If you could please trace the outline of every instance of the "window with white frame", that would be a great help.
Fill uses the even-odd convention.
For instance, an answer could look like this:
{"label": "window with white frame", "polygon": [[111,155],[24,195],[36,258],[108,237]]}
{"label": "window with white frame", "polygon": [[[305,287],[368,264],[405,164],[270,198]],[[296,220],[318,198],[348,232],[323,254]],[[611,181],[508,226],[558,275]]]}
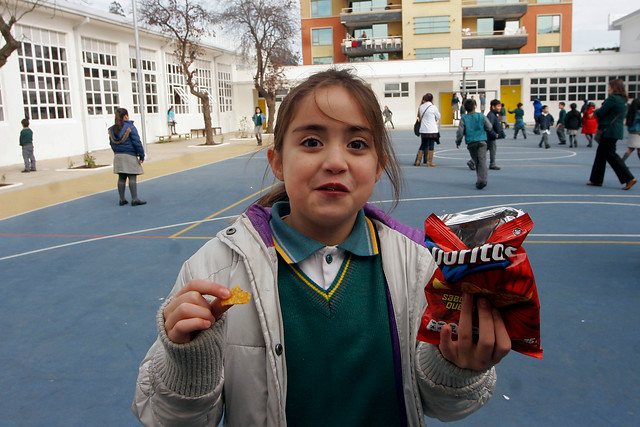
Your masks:
{"label": "window with white frame", "polygon": [[[144,85],[145,105],[146,112],[151,114],[159,112],[158,92],[157,81],[157,69],[154,52],[146,49],[140,49],[140,65],[142,76],[142,84]],[[136,57],[136,52],[134,47],[130,47],[130,56],[129,60],[134,111],[135,115],[140,113],[140,92],[138,89],[138,81]]]}
{"label": "window with white frame", "polygon": [[604,101],[608,95],[608,82],[613,79],[619,79],[623,80],[628,95],[631,99],[637,97],[640,91],[640,74],[632,74],[630,75],[599,75],[577,76],[570,76],[539,78],[532,78],[530,82],[530,98],[532,101],[537,98],[541,101],[580,101],[587,99],[590,101]]}
{"label": "window with white frame", "polygon": [[429,17],[418,17],[414,18],[414,33],[417,34],[450,33],[450,16],[431,16]]}
{"label": "window with white frame", "polygon": [[385,83],[384,96],[387,97],[409,97],[409,82],[402,82],[400,83]]}
{"label": "window with white frame", "polygon": [[71,118],[72,114],[69,76],[64,34],[56,32],[20,25],[16,25],[16,39],[21,41],[17,51],[23,99],[24,116],[33,120]]}
{"label": "window with white frame", "polygon": [[175,114],[189,114],[189,98],[187,92],[187,88],[184,75],[182,72],[182,67],[176,63],[174,57],[171,55],[167,55],[167,72],[166,70],[167,83],[168,103],[169,107],[173,106]]}
{"label": "window with white frame", "polygon": [[119,94],[117,74],[117,68],[116,45],[108,42],[82,37],[82,56],[84,75],[87,107],[89,115],[112,115],[119,106]]}
{"label": "window with white frame", "polygon": [[220,112],[225,112],[233,110],[231,78],[231,65],[219,64],[217,68],[217,78],[219,109]]}
{"label": "window with white frame", "polygon": [[[210,107],[210,111],[214,111],[213,110],[215,103],[212,93],[213,74],[211,70],[211,62],[207,61],[197,60],[195,63],[196,81],[200,90],[206,92],[209,98]],[[203,112],[203,107],[202,102],[200,98],[198,98],[198,112],[201,113]]]}

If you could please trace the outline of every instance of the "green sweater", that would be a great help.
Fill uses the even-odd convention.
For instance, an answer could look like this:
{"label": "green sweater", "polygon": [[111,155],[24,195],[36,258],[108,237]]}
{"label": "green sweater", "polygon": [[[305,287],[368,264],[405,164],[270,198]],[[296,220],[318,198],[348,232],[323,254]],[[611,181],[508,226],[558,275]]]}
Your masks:
{"label": "green sweater", "polygon": [[22,146],[32,144],[32,140],[33,134],[32,130],[29,128],[23,128],[20,133],[19,145]]}
{"label": "green sweater", "polygon": [[288,264],[279,256],[278,285],[284,328],[287,381],[286,417],[289,426],[323,426],[391,426],[400,424],[386,291],[380,256],[359,257],[349,253],[331,287],[326,291],[316,285],[294,264]]}

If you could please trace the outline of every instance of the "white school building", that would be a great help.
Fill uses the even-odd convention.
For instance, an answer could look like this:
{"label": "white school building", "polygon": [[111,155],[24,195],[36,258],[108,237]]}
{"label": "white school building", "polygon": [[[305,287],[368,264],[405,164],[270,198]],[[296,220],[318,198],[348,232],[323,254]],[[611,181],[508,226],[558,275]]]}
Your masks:
{"label": "white school building", "polygon": [[[0,166],[23,163],[18,142],[22,119],[29,116],[34,134],[34,145],[37,159],[61,158],[109,148],[107,129],[113,124],[115,107],[127,108],[138,129],[142,132],[138,99],[134,32],[131,19],[84,6],[57,0],[26,15],[13,27],[12,32],[21,45],[0,70]],[[483,72],[467,71],[464,84],[470,97],[486,92],[487,106],[492,98],[500,98],[510,109],[523,102],[526,121],[533,122],[532,100],[538,98],[556,114],[558,101],[581,104],[585,98],[599,105],[607,95],[607,81],[612,78],[623,78],[631,98],[640,95],[640,52],[619,52],[559,53],[485,56]],[[389,105],[396,127],[411,128],[422,96],[429,91],[443,114],[442,125],[452,124],[451,95],[461,92],[463,77],[462,72],[451,72],[448,57],[428,60],[413,60],[342,64],[338,66],[351,68],[371,85],[382,106]],[[168,134],[167,111],[173,105],[176,114],[177,130],[182,133],[204,126],[197,98],[190,94],[174,57],[170,43],[157,32],[140,29],[140,59],[145,89],[145,136],[148,144],[157,143],[159,136]],[[203,45],[204,54],[195,64],[200,86],[210,92],[212,103],[212,125],[227,133],[239,130],[241,120],[252,115],[256,105],[262,105],[253,86],[253,69],[243,63],[231,44],[215,37]],[[291,85],[327,65],[291,66],[286,71]]]}

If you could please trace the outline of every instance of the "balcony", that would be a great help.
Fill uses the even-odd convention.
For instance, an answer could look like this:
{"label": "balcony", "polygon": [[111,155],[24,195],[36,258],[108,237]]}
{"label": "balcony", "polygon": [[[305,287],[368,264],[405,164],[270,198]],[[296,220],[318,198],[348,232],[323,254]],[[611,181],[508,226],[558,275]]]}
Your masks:
{"label": "balcony", "polygon": [[342,53],[349,57],[372,55],[378,53],[387,53],[402,52],[402,39],[399,37],[390,37],[386,38],[382,37],[377,38],[355,39],[351,38],[342,40]]}
{"label": "balcony", "polygon": [[470,31],[469,29],[463,28],[462,33],[462,49],[479,48],[510,49],[521,48],[527,43],[528,36],[524,27],[521,27],[516,30],[511,30],[475,33]]}
{"label": "balcony", "polygon": [[342,25],[343,25],[349,30],[358,27],[366,27],[377,23],[402,22],[402,12],[401,5],[388,5],[390,6],[378,7],[372,6],[364,8],[343,8],[340,15]]}
{"label": "balcony", "polygon": [[527,0],[462,0],[462,18],[475,17],[488,17],[512,19],[520,19],[527,11]]}

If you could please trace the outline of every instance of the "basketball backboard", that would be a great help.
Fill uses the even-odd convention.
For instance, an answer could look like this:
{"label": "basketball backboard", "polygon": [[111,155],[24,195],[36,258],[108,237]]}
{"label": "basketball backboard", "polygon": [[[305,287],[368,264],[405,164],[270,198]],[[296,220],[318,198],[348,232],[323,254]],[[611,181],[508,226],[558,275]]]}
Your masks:
{"label": "basketball backboard", "polygon": [[485,72],[485,49],[457,49],[455,50],[450,50],[450,72],[454,73],[467,72]]}

